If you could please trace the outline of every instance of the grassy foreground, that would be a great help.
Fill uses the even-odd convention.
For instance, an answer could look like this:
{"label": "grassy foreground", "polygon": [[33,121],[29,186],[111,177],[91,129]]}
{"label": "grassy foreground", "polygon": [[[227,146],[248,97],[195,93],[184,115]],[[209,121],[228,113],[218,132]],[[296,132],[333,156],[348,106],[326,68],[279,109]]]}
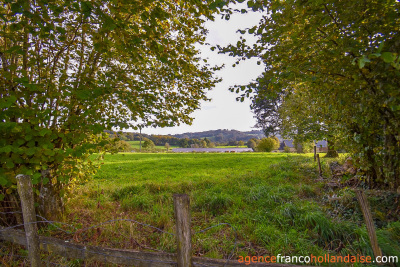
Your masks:
{"label": "grassy foreground", "polygon": [[[194,250],[194,255],[221,258],[259,255],[284,255],[293,256],[322,255],[326,253],[333,255],[373,255],[361,213],[357,204],[353,190],[345,187],[334,190],[326,186],[326,181],[317,180],[317,167],[311,155],[295,155],[272,153],[209,154],[201,153],[178,154],[170,153],[125,153],[127,154],[106,155],[104,163],[93,180],[77,189],[68,203],[68,220],[82,227],[120,218],[128,218],[152,225],[168,232],[174,232],[173,206],[173,193],[186,193],[190,195],[191,203]],[[160,234],[155,230],[133,222],[119,221],[115,223],[106,224],[78,238],[79,241],[99,245],[145,250],[150,248],[175,253],[175,239],[167,234]],[[393,204],[390,197],[376,196],[369,194],[374,217],[380,218],[377,232],[380,245],[385,255],[400,255],[400,222],[388,222],[385,218],[385,207]],[[235,229],[237,236],[237,243],[235,246],[234,230],[225,224],[200,233],[199,231],[219,223],[228,223]],[[323,167],[327,172],[327,165],[324,161]]]}

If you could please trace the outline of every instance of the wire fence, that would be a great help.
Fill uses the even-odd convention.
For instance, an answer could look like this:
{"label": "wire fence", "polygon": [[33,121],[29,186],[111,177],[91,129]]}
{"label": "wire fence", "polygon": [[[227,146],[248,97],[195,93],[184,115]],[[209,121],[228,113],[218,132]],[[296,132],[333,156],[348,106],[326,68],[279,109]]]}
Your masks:
{"label": "wire fence", "polygon": [[[174,206],[175,232],[171,233],[149,224],[128,218],[113,219],[81,228],[67,223],[49,220],[35,213],[34,202],[30,176],[20,175],[17,178],[22,211],[10,211],[0,212],[1,215],[14,215],[23,217],[23,224],[19,223],[5,227],[0,227],[0,240],[8,241],[28,248],[28,257],[14,253],[9,250],[1,248],[0,253],[0,260],[7,258],[21,258],[24,262],[28,259],[32,267],[42,266],[43,260],[47,266],[56,265],[64,266],[63,262],[69,265],[70,259],[81,260],[85,266],[89,262],[110,263],[120,265],[128,265],[138,267],[161,267],[168,266],[187,267],[191,266],[220,267],[243,266],[248,265],[231,259],[237,247],[238,237],[236,229],[230,223],[219,223],[195,232],[192,232],[189,195],[179,194],[174,195]],[[176,239],[175,247],[176,253],[168,253],[164,251],[144,246],[139,247],[152,251],[141,251],[94,246],[84,240],[93,229],[95,234],[107,225],[124,222],[151,229],[155,233]],[[201,257],[193,257],[192,252],[192,237],[223,226],[231,228],[232,233],[231,240],[233,244],[230,252],[224,260]],[[38,224],[47,224],[69,236],[61,239],[47,236],[38,236]],[[289,266],[282,264],[254,263],[255,266]],[[54,255],[63,256],[64,260],[54,262]],[[43,251],[47,252],[49,256],[45,259],[39,258]],[[79,261],[78,266],[82,265]]]}
{"label": "wire fence", "polygon": [[[120,222],[129,222],[153,229],[162,234],[166,234],[171,236],[175,236],[175,233],[168,232],[155,226],[135,220],[126,218],[109,220],[80,229],[79,229],[73,225],[63,222],[46,220],[43,216],[37,215],[36,216],[39,220],[32,222],[28,222],[28,224],[33,224],[46,223],[52,226],[58,230],[70,236],[75,236],[84,234],[89,232],[90,230],[99,228],[109,224]],[[226,260],[226,264],[222,265],[223,266],[227,266],[233,255],[237,247],[237,241],[238,237],[235,229],[230,223],[219,223],[193,233],[195,235],[203,233],[220,226],[227,226],[231,228],[233,232],[232,238],[234,243],[233,247]],[[176,266],[176,260],[164,260],[144,259],[139,257],[123,256],[114,256],[113,257],[121,258],[125,260],[132,260],[150,263],[156,263],[165,264],[162,266]],[[0,256],[3,258],[16,258],[25,262],[29,261],[29,257],[14,253],[6,253],[5,247],[0,248]],[[5,237],[1,234],[8,232],[15,236],[15,232],[10,232],[10,230],[15,230],[23,228],[27,223],[23,224],[19,224],[1,228],[0,231],[0,237]],[[83,256],[88,250],[86,246],[84,248],[80,248],[74,245],[70,245],[66,242],[65,247],[69,247],[79,251],[80,251]],[[43,261],[47,266],[51,265],[62,266],[71,266],[60,263],[55,263],[48,260]],[[106,258],[111,254],[98,251],[92,251],[90,252]],[[193,262],[193,266],[221,266],[220,264],[215,265],[203,263]],[[22,214],[21,210],[11,212],[0,212],[0,215]],[[146,248],[158,251],[164,253],[168,253],[157,249],[146,247]],[[40,243],[43,245],[49,244],[49,242],[44,241]],[[66,230],[59,226],[61,225],[68,229]],[[21,230],[19,234],[23,234]],[[71,239],[63,241],[71,241]]]}

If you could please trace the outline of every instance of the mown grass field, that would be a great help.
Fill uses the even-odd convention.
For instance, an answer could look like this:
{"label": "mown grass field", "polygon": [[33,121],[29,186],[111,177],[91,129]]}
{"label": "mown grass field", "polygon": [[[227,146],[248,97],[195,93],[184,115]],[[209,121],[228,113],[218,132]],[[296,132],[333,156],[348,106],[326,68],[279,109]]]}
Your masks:
{"label": "mown grass field", "polygon": [[[68,221],[83,227],[110,220],[121,218],[128,218],[152,225],[168,232],[174,232],[173,193],[189,193],[191,204],[194,250],[194,255],[220,258],[260,255],[322,255],[326,253],[333,255],[373,255],[358,203],[354,199],[355,195],[352,189],[345,187],[334,190],[326,186],[326,181],[317,180],[317,167],[311,155],[300,155],[277,153],[183,153],[126,153],[106,156],[103,164],[93,180],[77,188],[68,203]],[[87,235],[83,239],[92,244],[124,248],[145,250],[151,248],[168,252],[175,252],[175,239],[167,234],[160,234],[153,229],[131,222],[118,222],[105,225],[102,229]],[[377,231],[380,245],[385,255],[400,255],[400,223],[385,220],[386,207],[390,207],[392,199],[389,197],[375,196],[369,193],[373,215],[380,218]],[[223,225],[201,233],[196,232],[219,223],[228,223],[235,229],[237,236],[236,246],[232,227]],[[326,159],[323,159],[324,176],[328,176]]]}

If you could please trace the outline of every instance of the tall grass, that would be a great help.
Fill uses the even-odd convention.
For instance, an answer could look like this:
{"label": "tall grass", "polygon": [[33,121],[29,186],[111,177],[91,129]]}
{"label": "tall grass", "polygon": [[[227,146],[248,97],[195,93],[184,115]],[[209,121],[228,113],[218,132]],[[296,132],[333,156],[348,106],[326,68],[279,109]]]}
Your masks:
{"label": "tall grass", "polygon": [[[327,187],[323,181],[317,179],[317,167],[310,155],[295,155],[272,153],[207,154],[133,154],[106,155],[104,163],[94,179],[77,190],[68,203],[69,212],[83,224],[89,224],[113,218],[133,218],[155,226],[169,232],[174,232],[173,209],[172,197],[174,193],[187,193],[191,199],[192,225],[194,233],[223,221],[235,227],[238,238],[235,248],[232,228],[220,226],[207,232],[197,233],[194,237],[194,254],[220,258],[227,257],[234,248],[234,257],[253,255],[322,255],[327,252],[333,255],[372,255],[367,234],[362,222],[362,215],[349,189],[334,190]],[[175,251],[174,239],[166,235],[159,235],[138,226],[121,225],[118,229],[118,235],[129,236],[141,242],[143,246],[171,252]],[[382,223],[377,232],[383,253],[387,255],[399,255],[400,224],[394,221],[390,223]],[[122,237],[114,239],[116,235],[111,228],[107,230],[110,236],[104,236],[113,246],[120,240],[123,248],[133,248]],[[331,195],[341,195],[340,201],[336,203],[329,200]],[[323,158],[324,175],[328,176],[326,162]],[[373,211],[378,210],[378,203],[371,202]]]}

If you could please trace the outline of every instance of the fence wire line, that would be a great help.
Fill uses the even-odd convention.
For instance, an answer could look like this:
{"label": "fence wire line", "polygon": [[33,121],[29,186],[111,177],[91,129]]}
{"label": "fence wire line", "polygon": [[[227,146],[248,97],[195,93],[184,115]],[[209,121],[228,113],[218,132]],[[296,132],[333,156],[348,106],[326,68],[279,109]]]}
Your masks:
{"label": "fence wire line", "polygon": [[[43,217],[39,215],[36,216],[44,220],[43,221],[29,222],[29,224],[42,223],[48,223],[54,226],[58,229],[68,234],[74,234],[86,232],[91,229],[107,224],[120,221],[125,221],[132,222],[148,227],[158,230],[160,232],[174,236],[174,233],[167,232],[161,229],[151,225],[134,220],[130,219],[116,219],[107,221],[82,229],[78,229],[74,226],[70,224],[65,223],[56,221],[50,221]],[[237,246],[237,233],[235,228],[231,224],[227,223],[218,223],[218,224],[211,226],[199,231],[195,232],[194,235],[205,232],[209,230],[217,227],[222,225],[226,225],[232,228],[235,238],[234,245],[229,256],[228,257],[226,262],[224,266],[227,264],[232,257]],[[157,261],[155,260],[149,260],[131,257],[119,256],[112,256],[115,257],[142,261],[149,262],[153,262],[173,264],[176,262]],[[67,225],[77,230],[73,232],[66,231],[56,225],[56,223]],[[24,224],[20,224],[0,229],[0,232],[19,227],[24,226]],[[0,214],[23,214],[19,211],[14,212],[0,212]],[[212,265],[197,263],[193,264],[197,266],[202,266],[213,267]],[[107,256],[111,256],[105,253],[91,251],[91,253]],[[81,249],[74,247],[75,249],[80,250],[84,252],[89,250]],[[43,244],[47,244],[44,241]],[[65,246],[68,247],[66,243]]]}
{"label": "fence wire line", "polygon": [[[72,234],[76,233],[76,231],[74,232],[67,231],[63,229],[57,225],[55,224],[57,223],[70,226],[76,230],[77,228],[71,224],[55,221],[50,221],[48,220],[44,217],[37,214],[36,213],[36,217],[38,217],[45,221],[40,221],[34,222],[32,223],[44,222],[48,223],[52,225],[61,231],[62,231],[67,234]],[[0,212],[0,214],[22,214],[22,212],[20,211],[15,211],[11,212]],[[18,226],[23,226],[23,224],[17,224],[19,225],[14,225],[13,228],[20,227]],[[6,230],[10,228],[8,227],[1,230],[0,228],[0,231]]]}
{"label": "fence wire line", "polygon": [[96,225],[91,226],[87,228],[81,229],[83,230],[79,230],[75,233],[80,232],[85,232],[93,228],[104,225],[104,224],[113,223],[111,222],[125,221],[134,222],[140,225],[141,225],[158,230],[158,231],[167,234],[172,235],[174,236],[175,234],[168,232],[165,231],[161,229],[151,225],[144,223],[142,223],[132,219],[116,219],[112,220],[106,221]]}
{"label": "fence wire line", "polygon": [[[127,221],[136,223],[140,225],[155,229],[159,231],[160,232],[171,235],[176,235],[173,233],[167,232],[161,229],[154,226],[131,219],[116,219],[107,221],[82,229],[78,229],[77,228],[69,224],[57,221],[50,221],[43,217],[39,215],[36,216],[39,217],[44,220],[42,221],[30,222],[27,224],[44,223],[48,223],[54,226],[60,230],[68,234],[75,234],[85,232],[93,228],[101,226],[105,224],[107,224],[120,221]],[[54,224],[57,223],[67,225],[77,230],[73,232],[66,231]],[[0,229],[0,231],[4,231],[22,226],[24,226],[24,224],[20,224],[16,225]],[[14,213],[22,213],[20,212],[11,212]],[[0,212],[0,214],[5,214],[2,212]]]}
{"label": "fence wire line", "polygon": [[17,213],[22,214],[22,212],[20,211],[15,211],[13,212],[0,212],[0,214],[19,214]]}

